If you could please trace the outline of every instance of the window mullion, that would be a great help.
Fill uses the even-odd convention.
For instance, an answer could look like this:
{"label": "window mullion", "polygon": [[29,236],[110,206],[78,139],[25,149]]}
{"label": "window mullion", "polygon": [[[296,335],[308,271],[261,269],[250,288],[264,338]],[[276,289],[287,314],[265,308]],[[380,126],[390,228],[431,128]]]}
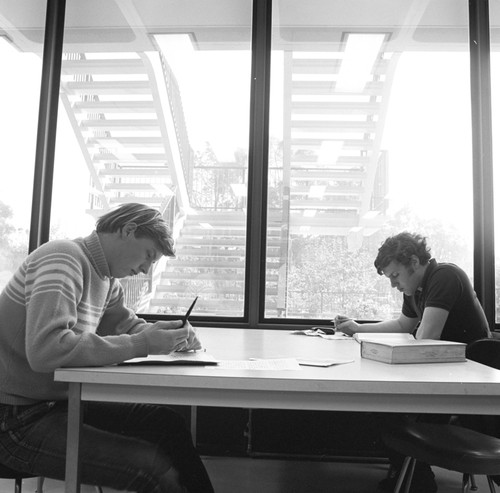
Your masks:
{"label": "window mullion", "polygon": [[490,52],[488,0],[474,0],[469,2],[470,32],[471,86],[473,172],[474,214],[474,279],[475,289],[482,304],[491,327],[494,328],[495,312],[495,295],[494,242],[494,207],[492,145],[491,88],[490,67]]}
{"label": "window mullion", "polygon": [[247,249],[246,268],[245,315],[251,327],[257,326],[263,317],[264,306],[266,263],[266,224],[267,184],[269,125],[270,60],[271,46],[271,0],[255,0],[254,5],[252,27],[252,57],[250,127],[248,187]]}

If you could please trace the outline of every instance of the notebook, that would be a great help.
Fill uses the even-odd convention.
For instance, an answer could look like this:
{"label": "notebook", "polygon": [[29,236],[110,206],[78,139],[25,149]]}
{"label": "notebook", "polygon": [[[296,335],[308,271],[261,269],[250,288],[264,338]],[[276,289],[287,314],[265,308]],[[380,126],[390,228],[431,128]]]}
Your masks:
{"label": "notebook", "polygon": [[215,359],[212,355],[203,351],[185,351],[183,352],[175,352],[165,355],[151,355],[147,357],[134,358],[127,360],[119,365],[197,365],[201,366],[206,365],[216,365],[220,362]]}

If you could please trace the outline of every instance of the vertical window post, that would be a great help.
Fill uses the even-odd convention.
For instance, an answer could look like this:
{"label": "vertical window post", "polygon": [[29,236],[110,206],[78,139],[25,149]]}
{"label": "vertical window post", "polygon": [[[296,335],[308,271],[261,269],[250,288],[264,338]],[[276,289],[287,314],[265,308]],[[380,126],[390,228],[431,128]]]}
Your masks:
{"label": "vertical window post", "polygon": [[65,0],[47,0],[47,6],[43,56],[42,74],[36,149],[32,208],[29,247],[30,252],[49,239],[50,227],[50,215],[54,162],[58,106],[60,82],[62,52],[64,31]]}
{"label": "vertical window post", "polygon": [[252,66],[249,157],[248,184],[247,250],[246,269],[245,310],[247,314],[250,327],[255,327],[259,322],[264,311],[266,251],[266,230],[267,222],[266,218],[267,192],[267,167],[269,135],[269,109],[271,30],[271,0],[254,0],[254,7],[252,25]]}
{"label": "vertical window post", "polygon": [[492,144],[491,89],[490,66],[490,52],[488,0],[469,0],[471,77],[472,129],[473,172],[474,216],[474,282],[476,291],[484,309],[491,328],[494,328],[495,318],[495,269],[494,246],[494,202],[493,179]]}

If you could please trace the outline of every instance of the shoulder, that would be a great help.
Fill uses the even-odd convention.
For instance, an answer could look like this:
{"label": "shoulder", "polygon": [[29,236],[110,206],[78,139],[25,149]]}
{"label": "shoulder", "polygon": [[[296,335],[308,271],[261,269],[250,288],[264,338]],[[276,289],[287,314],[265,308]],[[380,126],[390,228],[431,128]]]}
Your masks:
{"label": "shoulder", "polygon": [[83,251],[81,247],[77,240],[70,240],[63,239],[61,240],[53,240],[45,243],[33,251],[31,255],[44,255],[48,254],[61,252],[62,253],[75,253]]}
{"label": "shoulder", "polygon": [[61,268],[71,266],[75,268],[83,262],[86,256],[81,246],[74,240],[53,240],[42,245],[31,253],[26,260],[26,265],[33,269],[41,268],[51,266],[58,266]]}
{"label": "shoulder", "polygon": [[446,263],[437,263],[432,271],[431,270],[430,277],[433,278],[443,278],[447,279],[452,278],[461,278],[459,279],[467,278],[467,275],[464,270],[455,264],[451,263]]}
{"label": "shoulder", "polygon": [[445,293],[448,295],[454,294],[458,296],[466,290],[472,289],[471,287],[471,283],[465,271],[455,264],[451,263],[437,263],[434,267],[429,276],[424,288],[427,292],[436,294],[441,293]]}

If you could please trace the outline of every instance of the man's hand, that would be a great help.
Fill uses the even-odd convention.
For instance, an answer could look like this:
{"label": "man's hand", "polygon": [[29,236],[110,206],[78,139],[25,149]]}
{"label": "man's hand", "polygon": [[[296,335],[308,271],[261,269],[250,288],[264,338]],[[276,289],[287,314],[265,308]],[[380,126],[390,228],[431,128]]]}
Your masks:
{"label": "man's hand", "polygon": [[182,327],[188,329],[188,336],[186,346],[182,348],[178,349],[178,351],[182,351],[197,350],[202,349],[202,345],[197,336],[196,330],[187,320]]}
{"label": "man's hand", "polygon": [[188,321],[183,327],[181,319],[177,321],[163,321],[157,322],[143,330],[147,333],[148,351],[149,354],[168,354],[175,351],[184,351],[201,349],[201,344],[197,337],[196,332]]}
{"label": "man's hand", "polygon": [[346,334],[346,335],[351,336],[358,331],[359,324],[350,318],[342,315],[337,315],[333,321],[336,330]]}

